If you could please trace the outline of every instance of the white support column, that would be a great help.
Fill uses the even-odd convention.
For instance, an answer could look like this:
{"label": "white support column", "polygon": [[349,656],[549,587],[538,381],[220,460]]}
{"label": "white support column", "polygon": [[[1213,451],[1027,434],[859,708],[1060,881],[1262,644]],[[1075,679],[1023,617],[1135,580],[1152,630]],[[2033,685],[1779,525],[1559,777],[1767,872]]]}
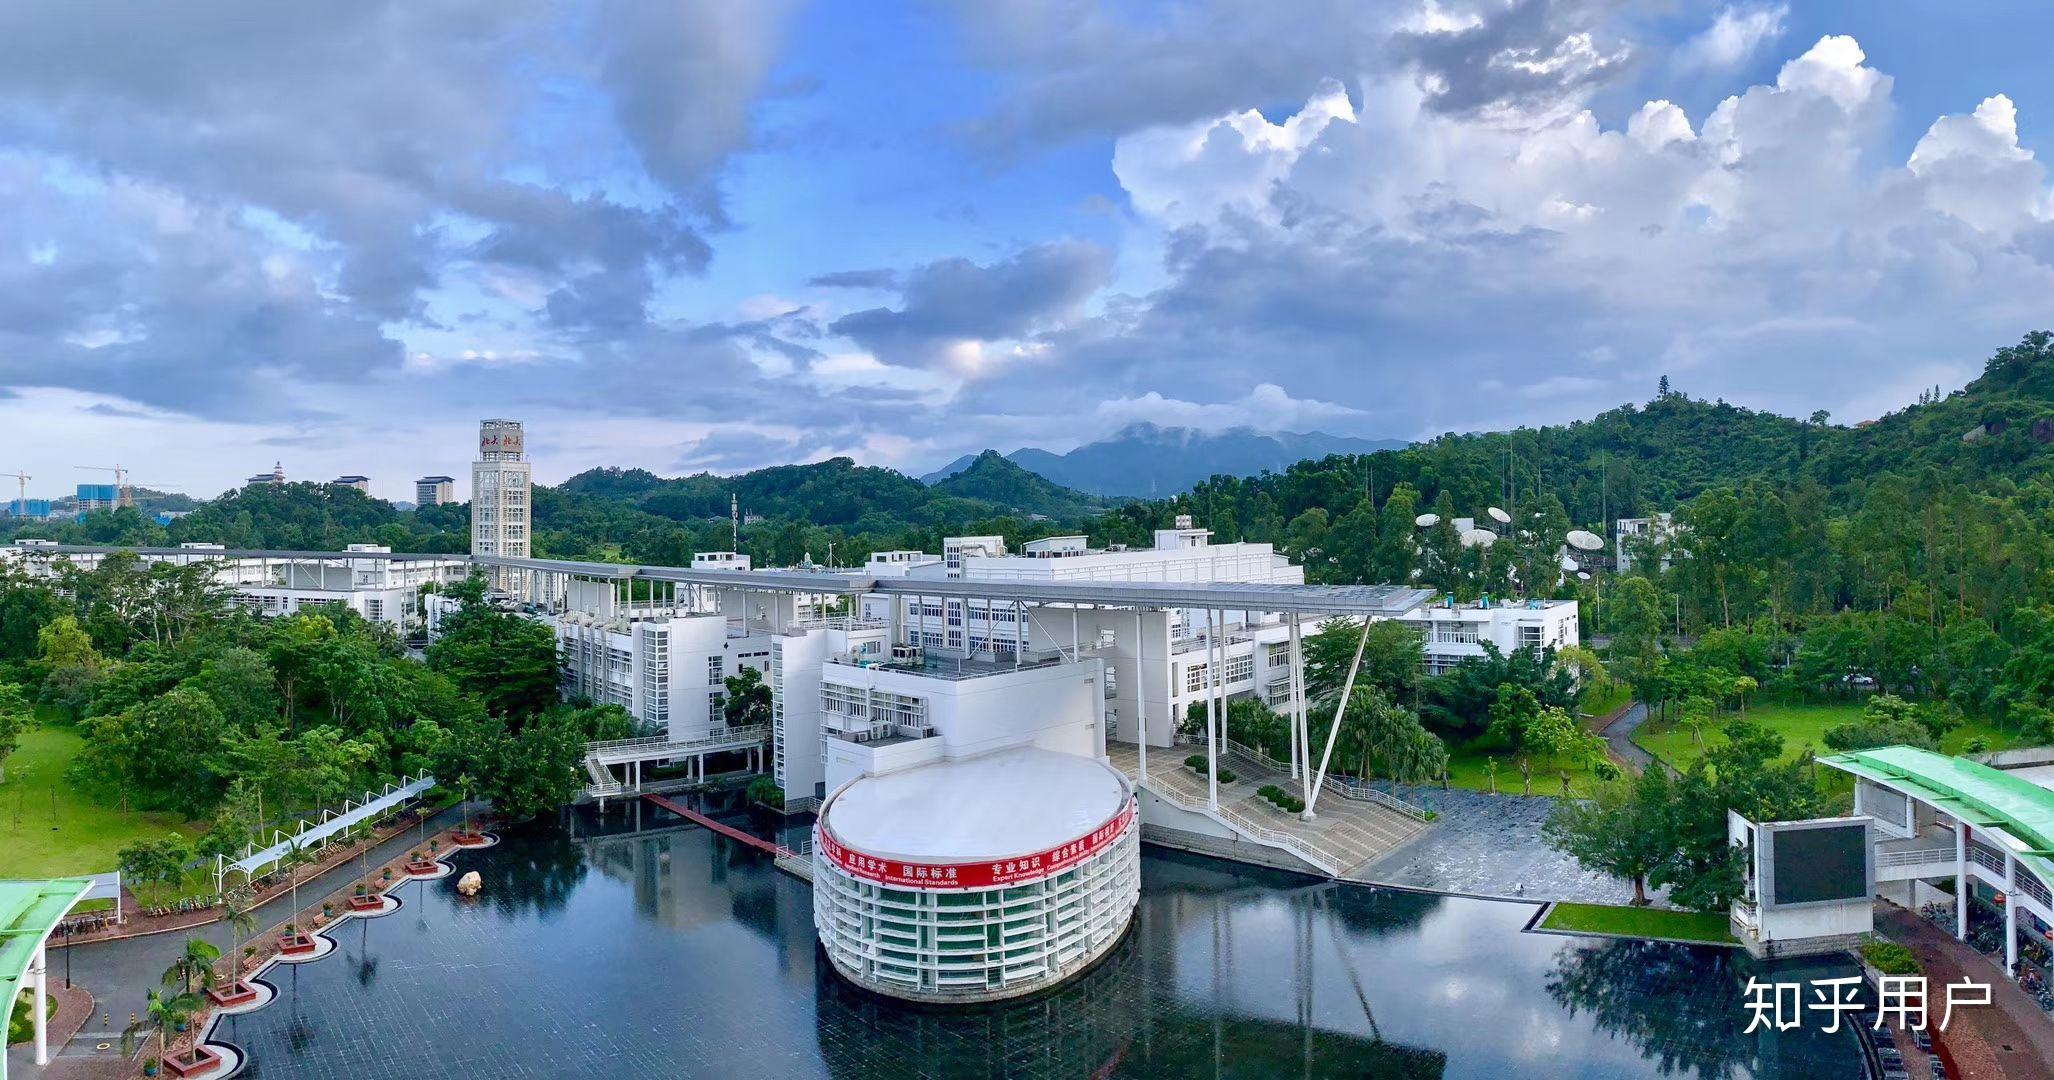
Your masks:
{"label": "white support column", "polygon": [[1967,868],[1968,823],[1958,820],[1955,828],[1956,858],[1957,939],[1966,941],[1969,936],[1970,883]]}
{"label": "white support column", "polygon": [[1287,718],[1290,728],[1290,777],[1298,780],[1303,774],[1306,749],[1301,737],[1303,725],[1302,720],[1305,705],[1302,693],[1302,639],[1299,613],[1293,611],[1289,616],[1289,635],[1287,653],[1287,693],[1290,697],[1290,714]]}
{"label": "white support column", "polygon": [[1138,729],[1139,781],[1145,786],[1147,780],[1147,724],[1145,663],[1144,656],[1145,631],[1143,610],[1137,608],[1135,614],[1135,674],[1134,683]]}
{"label": "white support column", "polygon": [[31,1007],[35,1064],[40,1067],[49,1064],[48,1035],[47,1028],[48,1020],[44,1003],[47,996],[47,944],[39,943],[32,958],[31,981],[32,998]]}
{"label": "white support column", "polygon": [[1308,821],[1314,819],[1314,805],[1324,780],[1334,747],[1337,741],[1339,726],[1352,692],[1369,633],[1370,620],[1365,616],[1363,631],[1346,677],[1342,693],[1337,703],[1329,734],[1323,750],[1321,763],[1315,775],[1309,779],[1305,810],[1301,818]]}
{"label": "white support column", "polygon": [[1215,714],[1216,696],[1213,692],[1214,682],[1218,675],[1218,662],[1215,656],[1218,634],[1213,622],[1213,612],[1209,608],[1206,613],[1207,631],[1205,698],[1206,740],[1208,764],[1208,804],[1215,812],[1218,808],[1217,787],[1218,755]]}
{"label": "white support column", "polygon": [[2005,902],[2003,911],[2005,955],[2005,971],[2016,980],[2018,963],[2017,946],[2017,899],[2016,880],[2017,860],[2008,848],[2005,853]]}

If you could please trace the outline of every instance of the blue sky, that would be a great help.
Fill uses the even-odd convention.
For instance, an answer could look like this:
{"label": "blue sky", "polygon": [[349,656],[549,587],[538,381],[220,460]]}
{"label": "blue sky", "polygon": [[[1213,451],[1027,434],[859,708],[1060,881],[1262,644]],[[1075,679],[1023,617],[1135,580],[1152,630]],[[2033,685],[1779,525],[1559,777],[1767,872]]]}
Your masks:
{"label": "blue sky", "polygon": [[83,461],[147,462],[140,480],[209,494],[278,459],[295,478],[362,472],[393,499],[420,473],[462,473],[478,417],[521,416],[544,481],[600,464],[725,471],[843,454],[916,472],[983,446],[1067,448],[1137,422],[1399,436],[1564,421],[1647,396],[1663,374],[1691,394],[1853,422],[1967,381],[1993,350],[2054,321],[2054,200],[2042,162],[2054,151],[2048,8],[1984,3],[1619,3],[1597,0],[1137,4],[997,0],[895,4],[377,3],[306,13],[246,2],[112,13],[53,1],[0,10],[0,469],[26,468],[46,495],[69,490]]}

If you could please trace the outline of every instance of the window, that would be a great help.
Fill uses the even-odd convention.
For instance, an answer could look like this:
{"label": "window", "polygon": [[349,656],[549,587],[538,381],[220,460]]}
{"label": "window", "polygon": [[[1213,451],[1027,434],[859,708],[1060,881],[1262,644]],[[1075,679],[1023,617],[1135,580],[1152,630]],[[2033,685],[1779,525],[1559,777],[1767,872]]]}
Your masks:
{"label": "window", "polygon": [[1227,658],[1225,668],[1225,682],[1230,683],[1249,680],[1253,678],[1254,660],[1252,656],[1236,656]]}
{"label": "window", "polygon": [[1267,661],[1268,666],[1283,666],[1289,664],[1290,654],[1290,645],[1287,641],[1283,643],[1273,643],[1268,646]]}
{"label": "window", "polygon": [[947,608],[946,625],[953,627],[959,627],[963,625],[963,604],[958,601],[948,601]]}
{"label": "window", "polygon": [[1185,693],[1198,693],[1206,687],[1207,665],[1204,661],[1187,666],[1185,673]]}
{"label": "window", "polygon": [[959,649],[963,647],[964,637],[963,631],[959,629],[951,629],[947,631],[947,647],[953,649]]}
{"label": "window", "polygon": [[1438,628],[1439,632],[1436,639],[1441,642],[1475,644],[1481,639],[1478,624],[1463,622],[1441,623]]}
{"label": "window", "polygon": [[1524,648],[1539,648],[1543,642],[1543,627],[1536,625],[1520,625],[1518,629],[1518,646]]}
{"label": "window", "polygon": [[922,646],[940,648],[943,643],[942,633],[931,631],[920,633],[920,638]]}
{"label": "window", "polygon": [[718,720],[723,718],[724,706],[726,695],[722,692],[710,692],[707,697],[708,713],[709,720]]}
{"label": "window", "polygon": [[724,657],[717,655],[709,657],[707,662],[708,682],[712,684],[717,684],[722,682],[724,678]]}

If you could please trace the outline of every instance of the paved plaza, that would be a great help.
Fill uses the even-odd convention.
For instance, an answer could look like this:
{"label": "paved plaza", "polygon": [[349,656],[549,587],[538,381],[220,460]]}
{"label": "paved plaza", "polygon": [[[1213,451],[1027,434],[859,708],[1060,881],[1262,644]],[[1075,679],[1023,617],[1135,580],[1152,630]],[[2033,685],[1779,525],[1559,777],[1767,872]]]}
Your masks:
{"label": "paved plaza", "polygon": [[[1436,822],[1401,848],[1348,874],[1352,880],[1403,887],[1494,897],[1620,904],[1632,901],[1632,884],[1581,869],[1572,858],[1547,846],[1540,829],[1556,800],[1543,796],[1496,795],[1462,790],[1421,790],[1416,798],[1439,812]],[[1649,891],[1659,901],[1659,889]]]}

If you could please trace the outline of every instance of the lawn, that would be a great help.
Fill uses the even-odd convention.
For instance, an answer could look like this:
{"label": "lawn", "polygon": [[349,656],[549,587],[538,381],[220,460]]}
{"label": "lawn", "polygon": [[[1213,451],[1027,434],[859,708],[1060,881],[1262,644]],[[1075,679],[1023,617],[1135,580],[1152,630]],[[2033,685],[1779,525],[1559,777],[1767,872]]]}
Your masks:
{"label": "lawn", "polygon": [[1729,928],[1729,917],[1724,913],[1700,913],[1651,908],[1564,903],[1557,903],[1540,925],[1544,929],[1572,932],[1611,934],[1644,938],[1658,938],[1730,944],[1733,940]]}
{"label": "lawn", "polygon": [[108,872],[117,868],[117,852],[137,839],[176,830],[190,839],[202,831],[199,823],[188,824],[174,814],[133,812],[125,816],[118,807],[104,806],[68,786],[62,775],[84,742],[72,727],[47,724],[24,734],[19,749],[6,760],[6,782],[0,785],[0,878],[36,878]]}
{"label": "lawn", "polygon": [[1611,686],[1602,692],[1594,691],[1587,693],[1578,708],[1579,712],[1594,719],[1602,719],[1627,704],[1631,700],[1632,688],[1622,683]]}
{"label": "lawn", "polygon": [[[1780,733],[1784,739],[1784,760],[1797,760],[1808,747],[1820,754],[1830,753],[1823,736],[1828,728],[1858,720],[1863,709],[1859,703],[1818,705],[1757,704],[1748,709],[1745,717]],[[1688,728],[1651,720],[1634,734],[1634,743],[1683,770],[1702,755]],[[1970,740],[1982,737],[1992,750],[2008,746],[2009,736],[1983,721],[1972,721],[1948,733],[1941,748],[1948,753],[1960,753]],[[1707,747],[1717,747],[1725,736],[1715,727],[1704,732]]]}
{"label": "lawn", "polygon": [[[1517,754],[1500,751],[1491,756],[1475,749],[1450,747],[1448,762],[1450,786],[1477,791],[1490,791],[1486,768],[1486,760],[1493,755],[1498,759],[1497,790],[1500,794],[1519,795],[1522,790]],[[1560,773],[1565,766],[1569,770],[1571,794],[1584,798],[1594,792],[1597,781],[1586,765],[1535,759],[1532,763],[1533,793],[1537,795],[1559,796],[1561,792]]]}

